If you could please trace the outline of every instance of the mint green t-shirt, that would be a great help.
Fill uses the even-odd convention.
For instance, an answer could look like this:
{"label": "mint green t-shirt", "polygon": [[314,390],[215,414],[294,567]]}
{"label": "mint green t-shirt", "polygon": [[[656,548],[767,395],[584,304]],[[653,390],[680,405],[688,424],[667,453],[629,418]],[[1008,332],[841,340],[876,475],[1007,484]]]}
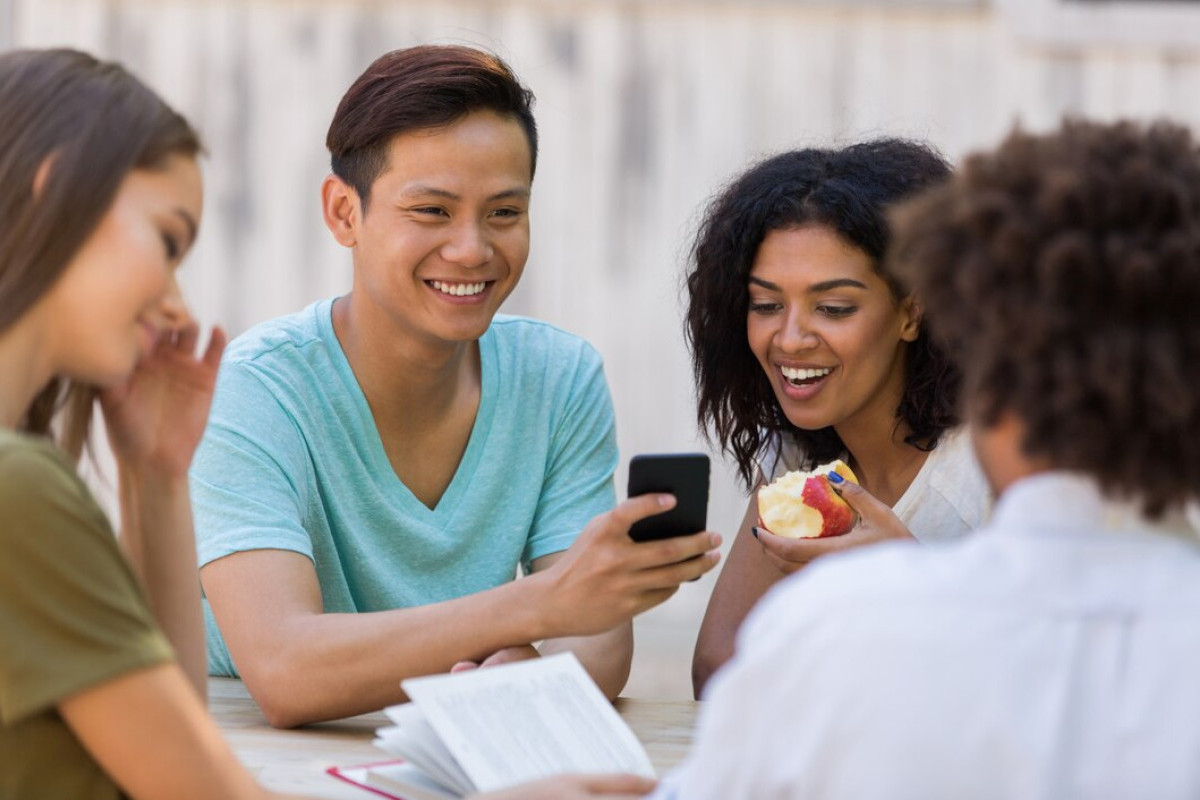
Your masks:
{"label": "mint green t-shirt", "polygon": [[[326,612],[374,611],[429,604],[489,589],[513,579],[518,566],[567,548],[591,518],[614,507],[617,452],[611,399],[598,352],[583,340],[543,322],[499,315],[479,341],[482,383],[477,419],[457,471],[435,509],[424,506],[397,477],[389,462],[365,398],[332,329],[332,300],[322,300],[297,313],[258,325],[230,344],[222,365],[209,424],[191,471],[200,565],[246,549],[281,549],[302,553],[314,561]],[[209,672],[216,675],[238,674],[208,609]]]}

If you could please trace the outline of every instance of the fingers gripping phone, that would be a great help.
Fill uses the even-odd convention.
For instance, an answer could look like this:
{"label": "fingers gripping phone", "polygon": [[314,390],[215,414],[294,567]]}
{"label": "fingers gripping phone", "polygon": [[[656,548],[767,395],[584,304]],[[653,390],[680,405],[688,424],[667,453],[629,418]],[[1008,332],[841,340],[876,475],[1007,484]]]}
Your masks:
{"label": "fingers gripping phone", "polygon": [[674,495],[677,501],[675,507],[666,512],[639,520],[630,528],[629,535],[636,541],[646,541],[696,533],[706,529],[706,522],[709,486],[710,463],[707,455],[700,453],[650,454],[635,456],[630,460],[628,478],[628,497],[651,493],[666,493]]}

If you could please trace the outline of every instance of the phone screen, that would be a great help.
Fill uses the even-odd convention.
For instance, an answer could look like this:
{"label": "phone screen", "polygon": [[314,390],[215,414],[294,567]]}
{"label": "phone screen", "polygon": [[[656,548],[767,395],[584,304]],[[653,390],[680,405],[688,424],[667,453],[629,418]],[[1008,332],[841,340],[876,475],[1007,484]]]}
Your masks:
{"label": "phone screen", "polygon": [[675,507],[666,512],[640,520],[631,527],[629,536],[638,542],[696,533],[706,529],[710,465],[708,455],[700,453],[683,453],[679,454],[649,454],[632,457],[629,466],[628,497],[651,493],[666,493],[674,495],[677,501]]}

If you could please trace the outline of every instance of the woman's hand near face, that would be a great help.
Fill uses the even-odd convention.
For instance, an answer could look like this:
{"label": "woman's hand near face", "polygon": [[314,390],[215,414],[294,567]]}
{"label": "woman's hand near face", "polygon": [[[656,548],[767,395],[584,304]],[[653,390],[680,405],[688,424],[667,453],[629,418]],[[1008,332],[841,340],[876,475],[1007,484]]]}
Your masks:
{"label": "woman's hand near face", "polygon": [[206,674],[205,644],[191,507],[188,492],[187,471],[206,424],[226,335],[215,328],[202,356],[196,357],[199,326],[187,316],[175,330],[163,335],[125,383],[102,392],[100,398],[110,444],[118,464],[123,549],[145,585],[154,616],[175,649],[179,661],[202,698],[205,694]]}
{"label": "woman's hand near face", "polygon": [[767,559],[783,572],[789,574],[798,570],[813,560],[823,555],[890,540],[904,540],[915,541],[905,525],[889,506],[877,499],[859,485],[849,481],[830,485],[858,513],[859,521],[848,533],[838,536],[811,539],[794,539],[777,536],[762,527],[755,528],[757,538]]}
{"label": "woman's hand near face", "polygon": [[163,333],[150,354],[144,358],[124,384],[102,391],[100,399],[110,443],[119,465],[158,470],[172,477],[184,477],[204,430],[212,400],[218,369],[227,338],[221,328],[214,328],[202,356],[195,355],[200,332],[197,323],[189,319],[178,331]]}

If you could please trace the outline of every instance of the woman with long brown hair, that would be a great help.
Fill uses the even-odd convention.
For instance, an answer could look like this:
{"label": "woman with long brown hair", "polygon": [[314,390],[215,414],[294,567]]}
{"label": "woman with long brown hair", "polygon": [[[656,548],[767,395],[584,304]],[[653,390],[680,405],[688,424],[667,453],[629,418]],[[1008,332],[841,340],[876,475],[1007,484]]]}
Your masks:
{"label": "woman with long brown hair", "polygon": [[[237,761],[204,709],[205,669],[200,595],[186,473],[204,426],[225,336],[216,329],[201,356],[195,356],[200,330],[180,298],[174,273],[195,239],[203,206],[198,136],[185,120],[123,68],[72,50],[13,51],[0,56],[0,313],[0,682],[0,798],[256,798],[266,796]],[[75,470],[97,398],[117,464],[122,526],[120,541]]]}

